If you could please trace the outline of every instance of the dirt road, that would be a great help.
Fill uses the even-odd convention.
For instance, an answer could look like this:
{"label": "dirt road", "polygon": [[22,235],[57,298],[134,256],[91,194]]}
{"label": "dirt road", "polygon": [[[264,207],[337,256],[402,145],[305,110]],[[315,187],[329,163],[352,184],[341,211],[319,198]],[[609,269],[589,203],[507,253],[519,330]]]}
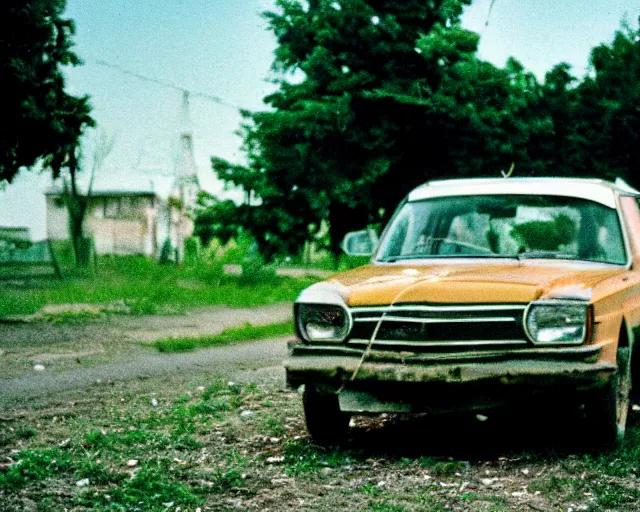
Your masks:
{"label": "dirt road", "polygon": [[[256,325],[288,321],[291,316],[291,304],[277,304],[253,309],[232,309],[224,307],[205,308],[193,311],[183,316],[110,316],[105,319],[81,325],[55,325],[43,323],[11,324],[0,324],[0,401],[117,381],[187,372],[191,369],[202,371],[208,368],[215,373],[232,374],[237,371],[251,371],[266,367],[278,367],[286,352],[285,342],[281,340],[267,340],[177,354],[161,354],[143,345],[160,338],[217,334],[227,328],[250,323]],[[34,370],[35,365],[45,366],[43,371]]]}

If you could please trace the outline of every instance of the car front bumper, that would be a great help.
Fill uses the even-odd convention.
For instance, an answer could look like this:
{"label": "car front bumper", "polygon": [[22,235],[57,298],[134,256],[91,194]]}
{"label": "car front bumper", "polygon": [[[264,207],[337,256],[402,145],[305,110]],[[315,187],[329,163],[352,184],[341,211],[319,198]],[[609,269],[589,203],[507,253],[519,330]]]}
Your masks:
{"label": "car front bumper", "polygon": [[308,345],[296,340],[289,343],[289,357],[285,362],[287,385],[293,389],[303,385],[313,385],[329,394],[339,392],[341,407],[350,412],[428,412],[484,408],[530,398],[537,395],[562,394],[576,395],[588,390],[604,386],[615,374],[616,366],[599,361],[601,347],[597,345],[560,348],[536,348],[502,351],[498,350],[448,353],[407,353],[384,350],[372,350],[361,364],[363,351],[345,346]]}

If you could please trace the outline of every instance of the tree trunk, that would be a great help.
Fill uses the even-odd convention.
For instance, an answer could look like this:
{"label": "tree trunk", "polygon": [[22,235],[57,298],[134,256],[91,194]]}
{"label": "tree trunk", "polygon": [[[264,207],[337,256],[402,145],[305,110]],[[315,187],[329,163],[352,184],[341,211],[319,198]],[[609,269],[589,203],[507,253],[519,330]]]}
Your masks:
{"label": "tree trunk", "polygon": [[84,232],[83,227],[88,205],[88,198],[79,194],[76,179],[78,164],[75,153],[71,153],[69,165],[70,181],[70,187],[65,186],[65,196],[69,218],[69,228],[73,246],[76,267],[84,267],[88,266],[90,258],[90,241],[84,237]]}

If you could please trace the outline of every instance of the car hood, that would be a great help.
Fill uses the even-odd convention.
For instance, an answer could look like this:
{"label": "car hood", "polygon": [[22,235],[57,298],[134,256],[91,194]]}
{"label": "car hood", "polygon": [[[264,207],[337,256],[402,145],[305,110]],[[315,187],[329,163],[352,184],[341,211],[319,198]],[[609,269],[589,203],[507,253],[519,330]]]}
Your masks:
{"label": "car hood", "polygon": [[588,299],[591,295],[591,289],[603,280],[624,272],[623,268],[597,264],[557,263],[525,261],[506,264],[470,263],[452,264],[437,263],[422,265],[369,265],[335,275],[328,281],[337,288],[349,306],[387,305],[393,303],[526,303],[536,299],[552,297],[578,297]]}

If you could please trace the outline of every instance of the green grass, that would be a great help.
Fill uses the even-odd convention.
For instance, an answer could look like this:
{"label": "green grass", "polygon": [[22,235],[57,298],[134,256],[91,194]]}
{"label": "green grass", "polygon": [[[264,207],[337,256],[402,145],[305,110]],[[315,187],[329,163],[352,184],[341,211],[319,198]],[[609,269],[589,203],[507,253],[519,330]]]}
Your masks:
{"label": "green grass", "polygon": [[47,305],[88,303],[93,304],[122,304],[130,314],[153,314],[182,313],[184,309],[222,304],[232,307],[247,307],[294,300],[300,291],[314,282],[312,278],[297,279],[286,277],[279,277],[267,272],[258,272],[244,276],[229,276],[222,273],[221,265],[203,264],[189,267],[178,267],[171,265],[162,265],[141,257],[122,257],[100,259],[97,274],[77,273],[61,281],[54,278],[28,279],[23,282],[15,281],[0,283],[0,316],[34,314]]}
{"label": "green grass", "polygon": [[[327,510],[369,510],[396,512],[420,510],[430,512],[461,511],[507,512],[527,509],[525,502],[510,495],[526,486],[529,494],[528,502],[544,510],[589,504],[588,510],[633,511],[640,497],[636,475],[640,474],[640,428],[633,423],[620,449],[592,454],[559,455],[547,452],[505,453],[507,459],[467,462],[453,458],[437,458],[418,453],[408,456],[385,452],[384,445],[324,448],[311,443],[303,429],[299,398],[294,392],[283,393],[279,381],[267,388],[251,383],[239,384],[220,378],[203,382],[200,377],[187,385],[163,380],[135,382],[83,391],[70,405],[66,396],[54,404],[47,401],[21,409],[3,411],[3,427],[0,431],[0,460],[17,463],[0,465],[0,510],[23,510],[31,503],[40,510],[181,510],[277,509],[280,503],[290,504],[292,490],[305,494],[300,509]],[[479,484],[489,469],[506,487],[495,489]],[[88,485],[79,487],[75,483],[88,478]],[[529,469],[531,477],[520,474],[522,468]],[[150,404],[153,397],[159,401],[157,407]],[[529,500],[539,490],[538,501]],[[135,458],[133,467],[126,462]]]}
{"label": "green grass", "polygon": [[[158,408],[149,407],[149,397],[132,397],[132,406],[126,409],[104,408],[97,419],[78,418],[67,443],[37,443],[35,434],[27,436],[35,442],[13,455],[16,462],[0,472],[0,505],[7,496],[18,496],[25,490],[32,490],[42,497],[42,489],[54,489],[40,505],[48,504],[50,509],[63,510],[55,495],[55,488],[76,489],[65,506],[103,510],[136,510],[144,502],[144,510],[156,511],[167,510],[167,503],[174,503],[172,510],[181,507],[190,510],[203,505],[212,494],[223,493],[243,485],[242,477],[250,462],[232,446],[223,446],[217,453],[215,463],[210,471],[207,465],[197,464],[196,459],[201,456],[204,445],[201,439],[206,439],[213,425],[222,424],[231,416],[237,416],[239,407],[246,401],[263,400],[262,393],[253,385],[238,385],[216,380],[198,397],[186,396]],[[89,479],[87,487],[76,487],[76,482]],[[127,466],[126,461],[136,459],[135,470]]]}
{"label": "green grass", "polygon": [[218,346],[226,346],[233,342],[246,341],[279,337],[293,334],[292,324],[290,322],[262,325],[256,325],[246,324],[240,327],[226,329],[217,335],[193,337],[172,338],[172,337],[155,341],[151,345],[160,352],[183,352],[203,348]]}

